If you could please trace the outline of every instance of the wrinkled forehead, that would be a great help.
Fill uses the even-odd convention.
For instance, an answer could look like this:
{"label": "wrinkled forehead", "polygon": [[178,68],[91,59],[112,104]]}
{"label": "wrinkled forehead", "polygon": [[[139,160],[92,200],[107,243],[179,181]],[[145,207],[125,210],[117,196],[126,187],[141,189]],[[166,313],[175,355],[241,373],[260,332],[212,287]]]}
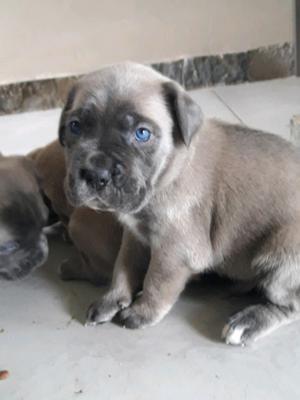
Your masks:
{"label": "wrinkled forehead", "polygon": [[163,85],[164,79],[157,77],[154,72],[154,76],[142,76],[142,74],[137,76],[125,74],[111,75],[103,74],[93,76],[79,82],[77,88],[73,103],[71,113],[78,112],[78,113],[91,116],[96,113],[99,118],[113,117],[119,115],[134,114],[138,115],[141,119],[154,121],[162,130],[170,130],[172,122],[163,91]]}

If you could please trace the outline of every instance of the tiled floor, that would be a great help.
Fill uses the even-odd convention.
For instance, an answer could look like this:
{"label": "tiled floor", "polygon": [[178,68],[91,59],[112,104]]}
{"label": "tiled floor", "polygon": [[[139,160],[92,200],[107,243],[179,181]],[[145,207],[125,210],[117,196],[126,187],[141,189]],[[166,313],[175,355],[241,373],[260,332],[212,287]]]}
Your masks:
{"label": "tiled floor", "polygon": [[[248,400],[282,399],[295,400],[300,398],[299,376],[300,372],[300,322],[285,327],[250,348],[240,348],[228,347],[220,341],[220,333],[227,316],[241,307],[246,300],[231,298],[226,288],[218,286],[193,287],[188,289],[168,316],[157,326],[139,331],[128,331],[109,323],[95,328],[84,328],[83,323],[85,311],[89,303],[98,296],[101,291],[85,283],[64,283],[57,278],[56,269],[60,262],[71,250],[64,243],[54,242],[48,264],[26,280],[14,283],[0,282],[1,299],[0,304],[0,369],[8,369],[11,374],[8,380],[0,382],[0,400],[68,400],[72,399],[133,400],[185,399]],[[240,122],[271,131],[289,138],[289,122],[292,115],[300,113],[300,79],[289,78],[282,80],[193,91],[192,95],[199,101],[206,115],[218,117],[233,122]],[[0,150],[5,154],[26,152],[51,140],[56,137],[59,110],[46,111],[0,118]]]}

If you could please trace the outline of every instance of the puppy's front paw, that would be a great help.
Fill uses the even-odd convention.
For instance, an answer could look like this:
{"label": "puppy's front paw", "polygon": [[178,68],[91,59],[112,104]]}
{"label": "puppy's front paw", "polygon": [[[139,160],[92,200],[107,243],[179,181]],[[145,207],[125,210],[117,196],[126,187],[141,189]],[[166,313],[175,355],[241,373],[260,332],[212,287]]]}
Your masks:
{"label": "puppy's front paw", "polygon": [[118,312],[126,307],[129,307],[130,301],[126,299],[117,299],[112,296],[105,296],[99,301],[97,301],[92,304],[87,311],[86,326],[92,326],[103,323],[111,321]]}
{"label": "puppy's front paw", "polygon": [[137,329],[142,328],[156,324],[160,320],[156,314],[148,305],[137,300],[133,305],[123,310],[119,314],[119,320],[121,325],[127,328],[132,329]]}
{"label": "puppy's front paw", "polygon": [[127,328],[132,329],[136,329],[144,327],[148,325],[147,320],[144,316],[138,313],[134,308],[135,307],[130,307],[120,312],[119,317],[119,318],[121,325]]}
{"label": "puppy's front paw", "polygon": [[229,319],[223,330],[222,334],[222,338],[225,340],[226,344],[244,346],[249,344],[255,341],[258,337],[262,335],[266,327],[265,326],[263,315],[260,311],[260,306],[251,306],[242,311],[235,314]]}

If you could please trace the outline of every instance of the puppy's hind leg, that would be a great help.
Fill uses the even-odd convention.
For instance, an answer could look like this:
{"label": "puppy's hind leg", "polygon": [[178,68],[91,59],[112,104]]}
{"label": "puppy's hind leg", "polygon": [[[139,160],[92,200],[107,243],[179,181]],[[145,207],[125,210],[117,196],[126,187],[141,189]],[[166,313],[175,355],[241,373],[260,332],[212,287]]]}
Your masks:
{"label": "puppy's hind leg", "polygon": [[299,318],[300,306],[300,242],[297,235],[293,229],[283,229],[268,240],[257,254],[252,263],[252,267],[256,270],[257,274],[260,278],[258,285],[262,290],[265,297],[265,303],[250,306],[239,312],[231,317],[225,326],[222,334],[227,344],[238,345],[244,345],[249,344],[254,341],[276,329],[280,326]]}
{"label": "puppy's hind leg", "polygon": [[68,226],[68,233],[78,253],[71,258],[63,263],[60,268],[60,274],[63,280],[86,280],[96,285],[103,285],[109,283],[112,277],[114,263],[117,256],[121,241],[122,231],[116,220],[108,213],[97,213],[86,208],[78,208],[72,213]]}
{"label": "puppy's hind leg", "polygon": [[[76,251],[71,257],[65,260],[60,264],[59,269],[59,274],[61,279],[65,281],[71,281],[75,280],[84,281],[88,281],[94,285],[99,286],[107,285],[110,281],[110,277],[98,272],[96,268],[91,264],[88,258],[84,253],[80,253]],[[101,260],[102,269],[105,264],[105,260]],[[109,266],[105,267],[108,271]],[[109,268],[112,269],[112,266]]]}

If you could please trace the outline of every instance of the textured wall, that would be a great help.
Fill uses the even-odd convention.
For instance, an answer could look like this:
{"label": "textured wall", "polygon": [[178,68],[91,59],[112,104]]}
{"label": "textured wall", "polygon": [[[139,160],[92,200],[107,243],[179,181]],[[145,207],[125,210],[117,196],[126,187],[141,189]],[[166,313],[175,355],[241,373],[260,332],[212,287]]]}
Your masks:
{"label": "textured wall", "polygon": [[183,56],[192,56],[238,52],[263,46],[291,41],[293,32],[293,0],[97,0],[11,0],[0,2],[0,83],[6,83],[41,78],[63,76],[82,73],[99,68],[102,65],[127,59],[146,62],[152,62],[177,59]]}

